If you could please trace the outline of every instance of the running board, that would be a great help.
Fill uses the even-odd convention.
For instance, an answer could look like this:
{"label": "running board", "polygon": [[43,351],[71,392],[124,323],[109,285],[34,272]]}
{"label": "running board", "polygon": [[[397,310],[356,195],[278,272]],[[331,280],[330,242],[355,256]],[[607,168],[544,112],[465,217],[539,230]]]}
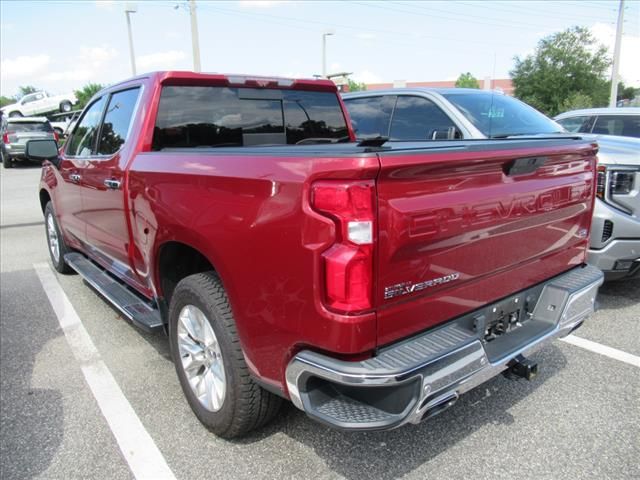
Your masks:
{"label": "running board", "polygon": [[82,254],[76,253],[69,253],[64,256],[65,262],[83,277],[83,279],[104,297],[124,316],[136,326],[148,332],[154,332],[163,328],[163,322],[159,310],[151,306],[141,298],[132,292],[122,283],[117,280]]}

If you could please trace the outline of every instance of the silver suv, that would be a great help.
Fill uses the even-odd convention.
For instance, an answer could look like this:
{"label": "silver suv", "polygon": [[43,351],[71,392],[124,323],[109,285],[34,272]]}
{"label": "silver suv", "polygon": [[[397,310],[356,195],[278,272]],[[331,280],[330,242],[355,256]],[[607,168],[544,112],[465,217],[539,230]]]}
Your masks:
{"label": "silver suv", "polygon": [[[357,137],[382,136],[389,137],[391,141],[505,138],[538,134],[553,135],[567,133],[560,125],[529,106],[513,98],[492,91],[456,88],[445,89],[407,88],[342,94]],[[579,134],[583,137],[597,141],[600,148],[599,153],[598,194],[592,226],[589,262],[604,271],[608,280],[640,273],[640,139],[607,135]],[[619,125],[604,118],[615,132]],[[616,109],[630,114],[639,109]],[[590,127],[589,132],[601,131]]]}
{"label": "silver suv", "polygon": [[604,271],[608,279],[620,278],[640,274],[640,140],[613,136],[599,135],[595,137],[600,147],[598,169],[597,191],[591,235],[591,244],[589,252],[589,262]]}
{"label": "silver suv", "polygon": [[58,142],[58,136],[54,131],[49,121],[44,117],[11,117],[2,128],[2,161],[4,168],[12,168],[13,162],[27,160],[25,154],[26,143],[30,140],[37,139],[54,139]]}

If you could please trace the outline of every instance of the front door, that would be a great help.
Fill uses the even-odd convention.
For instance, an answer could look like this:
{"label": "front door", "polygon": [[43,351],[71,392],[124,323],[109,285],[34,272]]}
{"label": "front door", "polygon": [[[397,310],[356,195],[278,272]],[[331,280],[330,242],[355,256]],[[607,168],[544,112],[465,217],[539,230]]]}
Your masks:
{"label": "front door", "polygon": [[139,279],[132,269],[129,258],[130,239],[125,206],[126,201],[124,193],[124,170],[131,145],[125,144],[140,90],[139,86],[110,94],[99,133],[95,154],[87,163],[82,172],[83,216],[86,222],[86,236],[89,253],[99,262],[133,286],[139,286]]}

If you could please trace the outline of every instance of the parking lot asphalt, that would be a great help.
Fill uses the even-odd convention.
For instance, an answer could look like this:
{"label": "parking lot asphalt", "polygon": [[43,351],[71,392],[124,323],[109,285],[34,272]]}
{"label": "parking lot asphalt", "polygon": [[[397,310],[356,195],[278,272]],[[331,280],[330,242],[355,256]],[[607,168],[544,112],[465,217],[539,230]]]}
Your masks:
{"label": "parking lot asphalt", "polygon": [[[169,355],[167,339],[161,334],[147,335],[126,322],[75,275],[56,275],[60,285],[118,385],[177,479],[232,478],[344,478],[354,480],[365,478],[584,479],[640,479],[640,368],[558,340],[535,355],[541,372],[531,383],[498,377],[463,396],[454,407],[428,422],[388,432],[354,433],[335,431],[312,421],[291,405],[286,405],[274,422],[247,438],[235,441],[220,440],[200,425],[183,398]],[[33,266],[48,260],[37,190],[40,168],[22,166],[0,172],[1,203],[0,222],[1,275],[0,287],[0,479],[134,478],[127,462],[82,373]],[[600,309],[575,335],[640,356],[640,280],[606,283],[598,297]]]}

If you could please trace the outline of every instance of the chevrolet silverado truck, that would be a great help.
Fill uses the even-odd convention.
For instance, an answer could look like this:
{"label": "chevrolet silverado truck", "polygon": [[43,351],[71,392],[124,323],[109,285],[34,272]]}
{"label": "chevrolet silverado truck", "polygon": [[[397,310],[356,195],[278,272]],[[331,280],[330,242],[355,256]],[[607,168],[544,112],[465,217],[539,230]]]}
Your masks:
{"label": "chevrolet silverado truck", "polygon": [[128,320],[147,331],[166,330],[179,382],[196,417],[215,434],[228,438],[242,435],[272,419],[284,397],[315,420],[346,430],[383,430],[428,419],[454,404],[460,395],[502,372],[532,379],[538,366],[527,356],[546,343],[577,329],[592,311],[603,273],[585,263],[595,191],[596,145],[577,136],[396,143],[390,147],[378,138],[357,142],[333,82],[179,72],[155,72],[104,89],[90,101],[62,150],[51,140],[35,140],[26,145],[30,157],[44,161],[39,193],[51,262],[60,274],[75,270]]}
{"label": "chevrolet silverado truck", "polygon": [[613,111],[621,112],[620,118],[629,118],[628,133],[633,133],[634,123],[633,108],[602,109],[612,114],[598,117],[600,128],[592,128],[597,117],[580,117],[587,127],[576,133],[580,125],[572,125],[573,118],[564,120],[564,114],[557,117],[558,124],[517,99],[493,91],[458,88],[402,88],[349,93],[342,96],[350,115],[357,137],[386,136],[392,141],[459,139],[478,139],[566,134],[564,128],[598,144],[598,184],[588,259],[589,263],[604,271],[606,279],[613,280],[640,275],[640,139],[602,134],[611,132],[622,133],[622,120],[616,120]]}

